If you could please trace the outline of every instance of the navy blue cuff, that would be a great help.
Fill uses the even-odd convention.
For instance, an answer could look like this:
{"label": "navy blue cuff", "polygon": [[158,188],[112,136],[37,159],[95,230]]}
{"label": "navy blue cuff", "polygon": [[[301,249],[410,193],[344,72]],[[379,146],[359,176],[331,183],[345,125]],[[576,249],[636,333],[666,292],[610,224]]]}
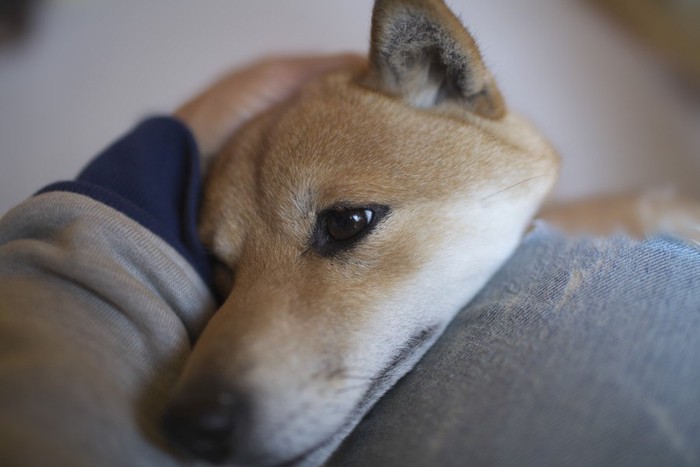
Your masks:
{"label": "navy blue cuff", "polygon": [[146,120],[125,136],[113,144],[91,162],[79,175],[75,181],[61,182],[50,185],[36,194],[59,191],[82,194],[107,205],[125,214],[164,240],[180,253],[196,270],[213,292],[212,259],[202,244],[197,232],[197,216],[201,193],[201,179],[198,147],[189,129],[178,120],[167,117],[157,117]]}

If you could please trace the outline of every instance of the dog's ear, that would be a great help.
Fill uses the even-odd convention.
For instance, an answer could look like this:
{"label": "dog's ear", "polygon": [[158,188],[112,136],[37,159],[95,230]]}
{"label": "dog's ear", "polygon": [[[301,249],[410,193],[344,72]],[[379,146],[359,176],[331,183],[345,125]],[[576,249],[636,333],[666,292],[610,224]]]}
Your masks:
{"label": "dog's ear", "polygon": [[473,38],[442,0],[376,0],[373,13],[369,71],[363,83],[374,89],[400,97],[415,107],[431,108],[453,103],[485,118],[496,119],[501,118],[505,112],[504,102],[491,74],[486,68]]}

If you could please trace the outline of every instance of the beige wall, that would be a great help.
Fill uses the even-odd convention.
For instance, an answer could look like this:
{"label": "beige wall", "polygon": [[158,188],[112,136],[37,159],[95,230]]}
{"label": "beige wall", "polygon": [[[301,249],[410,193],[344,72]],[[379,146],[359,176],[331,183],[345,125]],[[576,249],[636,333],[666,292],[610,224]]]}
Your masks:
{"label": "beige wall", "polygon": [[[143,116],[168,111],[223,70],[265,53],[311,51],[366,50],[372,0],[149,0],[48,0],[40,14],[34,36],[20,47],[0,51],[0,214],[51,180],[71,178],[92,155]],[[564,198],[671,183],[700,196],[700,111],[668,86],[669,78],[656,68],[655,61],[597,13],[580,2],[556,0],[450,0],[450,4],[475,33],[511,105],[533,118],[561,150],[565,163],[557,195]]]}

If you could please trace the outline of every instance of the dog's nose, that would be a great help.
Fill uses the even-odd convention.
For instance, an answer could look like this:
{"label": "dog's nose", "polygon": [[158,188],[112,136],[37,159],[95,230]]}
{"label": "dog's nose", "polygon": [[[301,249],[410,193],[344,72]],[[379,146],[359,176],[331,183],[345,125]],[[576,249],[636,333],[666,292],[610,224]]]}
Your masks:
{"label": "dog's nose", "polygon": [[163,418],[163,428],[166,436],[172,444],[194,457],[213,463],[222,463],[231,456],[231,450],[237,427],[244,423],[248,412],[248,404],[245,397],[228,392],[216,392],[205,390],[189,392],[187,396],[176,399],[167,409]]}

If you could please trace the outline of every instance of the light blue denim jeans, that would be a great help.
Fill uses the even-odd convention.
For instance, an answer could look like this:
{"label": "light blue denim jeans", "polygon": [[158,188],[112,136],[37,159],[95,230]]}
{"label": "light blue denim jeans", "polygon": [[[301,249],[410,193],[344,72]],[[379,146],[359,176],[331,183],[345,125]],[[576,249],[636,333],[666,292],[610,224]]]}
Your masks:
{"label": "light blue denim jeans", "polygon": [[568,239],[542,226],[527,238],[516,254],[454,322],[417,367],[380,401],[329,462],[331,466],[405,467],[416,466],[700,466],[700,250],[675,240],[661,239],[637,242],[624,238],[605,239]]}

